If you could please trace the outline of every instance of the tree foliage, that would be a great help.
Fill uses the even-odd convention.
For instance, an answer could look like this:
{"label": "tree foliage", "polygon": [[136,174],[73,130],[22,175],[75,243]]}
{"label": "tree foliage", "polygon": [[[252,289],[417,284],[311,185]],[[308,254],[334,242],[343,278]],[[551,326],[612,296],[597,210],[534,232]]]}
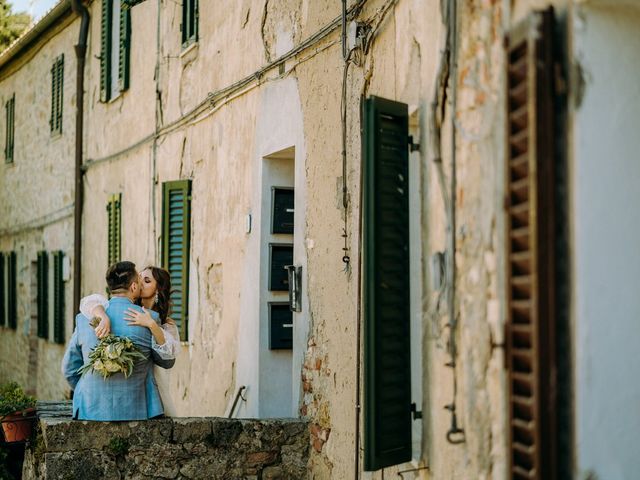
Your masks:
{"label": "tree foliage", "polygon": [[16,38],[18,38],[31,23],[32,19],[28,13],[14,13],[12,4],[7,1],[9,0],[0,0],[0,52],[5,50]]}

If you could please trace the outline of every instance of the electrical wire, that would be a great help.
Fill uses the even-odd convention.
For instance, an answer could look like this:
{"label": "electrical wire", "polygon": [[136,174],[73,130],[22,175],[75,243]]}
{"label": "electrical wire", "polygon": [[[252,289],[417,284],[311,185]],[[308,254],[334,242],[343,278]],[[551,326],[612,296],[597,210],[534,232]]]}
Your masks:
{"label": "electrical wire", "polygon": [[[342,14],[298,45],[270,63],[230,85],[213,92],[209,92],[206,98],[202,100],[194,107],[156,132],[152,133],[123,149],[101,158],[88,160],[83,168],[86,170],[98,164],[119,158],[158,137],[164,136],[180,128],[191,120],[198,117],[208,109],[213,107],[219,102],[254,82],[259,81],[268,72],[315,45],[330,35],[341,24]],[[347,9],[347,19],[357,16],[364,5],[369,0],[360,0],[355,4]]]}

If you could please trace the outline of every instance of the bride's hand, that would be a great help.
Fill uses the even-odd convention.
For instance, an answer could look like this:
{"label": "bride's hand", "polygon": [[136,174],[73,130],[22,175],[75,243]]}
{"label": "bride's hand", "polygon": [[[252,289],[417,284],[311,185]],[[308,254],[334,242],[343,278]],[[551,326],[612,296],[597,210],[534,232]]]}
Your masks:
{"label": "bride's hand", "polygon": [[142,306],[143,312],[130,308],[126,311],[124,317],[128,322],[130,326],[140,326],[150,328],[156,324],[148,310],[143,307]]}
{"label": "bride's hand", "polygon": [[97,327],[95,328],[96,336],[100,339],[110,334],[110,320],[108,316],[104,315],[104,316],[98,318],[101,318],[101,320]]}

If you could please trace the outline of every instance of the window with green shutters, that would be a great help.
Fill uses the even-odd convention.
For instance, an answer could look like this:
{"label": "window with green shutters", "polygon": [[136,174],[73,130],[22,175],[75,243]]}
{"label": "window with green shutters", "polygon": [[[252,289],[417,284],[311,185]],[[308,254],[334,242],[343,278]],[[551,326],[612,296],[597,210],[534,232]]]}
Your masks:
{"label": "window with green shutters", "polygon": [[411,426],[410,326],[409,232],[408,133],[408,105],[373,96],[364,101],[363,155],[364,171],[363,263],[364,299],[364,464],[365,470],[370,471],[410,461],[412,455]]}
{"label": "window with green shutters", "polygon": [[37,257],[37,336],[41,338],[47,339],[49,331],[48,288],[49,271],[48,264],[48,254],[44,251],[39,251]]}
{"label": "window with green shutters", "polygon": [[14,142],[15,120],[15,94],[13,94],[11,98],[5,103],[6,118],[6,122],[5,126],[6,130],[5,141],[5,163],[12,163],[14,156]]}
{"label": "window with green shutters", "polygon": [[65,324],[64,320],[65,298],[63,272],[63,264],[64,254],[61,250],[53,253],[54,266],[53,271],[54,287],[53,285],[54,302],[53,306],[54,310],[53,314],[54,326],[54,340],[56,343],[63,344],[65,343]]}
{"label": "window with green shutters", "polygon": [[[131,5],[125,0],[102,0],[101,17],[101,42],[100,65],[100,98],[102,102],[107,102],[119,93],[129,88],[130,70],[131,24]],[[113,52],[118,51],[117,60],[114,64]],[[113,74],[117,69],[117,79]]]}
{"label": "window with green shutters", "polygon": [[191,179],[163,183],[163,210],[162,219],[163,223],[162,238],[162,267],[168,270],[171,278],[172,290],[171,298],[172,304],[171,318],[176,322],[182,340],[188,340],[188,289],[189,267],[190,219],[191,187]]}
{"label": "window with green shutters", "polygon": [[50,129],[52,134],[58,134],[62,133],[63,105],[64,75],[64,54],[61,54],[54,62],[51,69],[51,77],[52,81],[51,94],[51,108]]}
{"label": "window with green shutters", "polygon": [[107,206],[108,234],[108,266],[120,261],[121,257],[121,194],[119,193],[110,196]]}
{"label": "window with green shutters", "polygon": [[15,329],[17,328],[17,255],[15,251],[7,254],[5,260],[7,271],[7,324],[10,328]]}
{"label": "window with green shutters", "polygon": [[183,0],[182,5],[182,44],[184,48],[198,41],[198,37],[199,9],[198,0]]}
{"label": "window with green shutters", "polygon": [[5,254],[0,252],[0,327],[6,326],[7,319],[7,298],[8,298],[6,290],[7,282]]}

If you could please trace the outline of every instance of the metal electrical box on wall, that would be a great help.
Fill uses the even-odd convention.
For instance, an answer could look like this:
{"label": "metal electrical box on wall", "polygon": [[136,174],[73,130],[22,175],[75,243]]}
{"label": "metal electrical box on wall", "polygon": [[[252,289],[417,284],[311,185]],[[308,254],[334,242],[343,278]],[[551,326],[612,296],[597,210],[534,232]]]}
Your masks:
{"label": "metal electrical box on wall", "polygon": [[272,302],[268,304],[269,306],[269,348],[273,350],[278,349],[292,349],[293,337],[293,316],[288,302]]}
{"label": "metal electrical box on wall", "polygon": [[269,275],[269,291],[288,291],[289,289],[288,273],[285,267],[293,263],[293,244],[281,244],[269,243],[270,255],[270,259],[269,264],[270,268]]}
{"label": "metal electrical box on wall", "polygon": [[291,187],[272,187],[272,213],[271,234],[293,234],[294,228],[294,189]]}

